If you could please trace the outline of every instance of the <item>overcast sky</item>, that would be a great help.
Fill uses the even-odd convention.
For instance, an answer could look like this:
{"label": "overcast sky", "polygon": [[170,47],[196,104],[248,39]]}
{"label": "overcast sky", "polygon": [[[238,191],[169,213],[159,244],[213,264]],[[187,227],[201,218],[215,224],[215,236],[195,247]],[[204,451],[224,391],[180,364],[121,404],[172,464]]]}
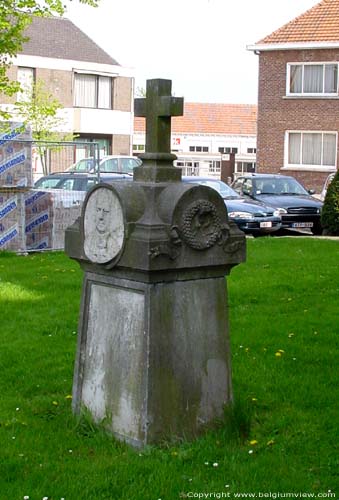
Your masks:
{"label": "overcast sky", "polygon": [[172,79],[172,93],[179,97],[183,96],[187,102],[207,102],[256,104],[257,100],[258,58],[253,52],[246,50],[247,46],[253,44],[318,3],[319,0],[106,0],[101,0],[100,6],[96,9],[79,5],[78,1],[70,3],[66,1],[67,11],[65,15],[122,65],[134,69],[137,87],[146,88],[146,79],[163,78]]}

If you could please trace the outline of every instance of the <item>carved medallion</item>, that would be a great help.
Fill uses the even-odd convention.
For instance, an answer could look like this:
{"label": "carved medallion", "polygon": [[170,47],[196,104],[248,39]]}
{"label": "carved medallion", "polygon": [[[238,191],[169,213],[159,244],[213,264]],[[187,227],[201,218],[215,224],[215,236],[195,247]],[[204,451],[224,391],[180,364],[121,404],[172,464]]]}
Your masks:
{"label": "carved medallion", "polygon": [[95,263],[107,263],[117,256],[123,247],[124,239],[124,221],[122,208],[119,200],[117,196],[112,190],[105,188],[99,188],[93,192],[90,196],[87,203],[84,218],[84,233],[85,237],[84,244],[84,250],[86,255],[89,260]]}
{"label": "carved medallion", "polygon": [[198,250],[205,250],[215,245],[221,237],[222,228],[221,221],[216,208],[214,204],[206,200],[197,200],[189,205],[182,215],[181,232],[183,240],[192,248]]}

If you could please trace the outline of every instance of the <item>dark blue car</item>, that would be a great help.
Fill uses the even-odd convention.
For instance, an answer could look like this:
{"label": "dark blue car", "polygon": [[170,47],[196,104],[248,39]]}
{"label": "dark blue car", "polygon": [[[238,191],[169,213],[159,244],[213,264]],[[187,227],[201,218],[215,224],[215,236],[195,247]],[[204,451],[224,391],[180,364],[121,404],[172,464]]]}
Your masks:
{"label": "dark blue car", "polygon": [[268,234],[277,231],[281,228],[281,218],[278,212],[262,203],[257,201],[245,199],[237,194],[233,189],[223,182],[217,179],[204,177],[191,176],[182,178],[183,182],[187,182],[204,185],[215,189],[224,199],[228,214],[229,219],[234,221],[243,232],[254,235],[254,236]]}
{"label": "dark blue car", "polygon": [[313,190],[307,191],[294,177],[277,174],[247,174],[237,178],[232,185],[237,192],[248,200],[255,200],[260,201],[272,207],[280,213],[282,221],[282,227],[288,229],[307,229],[311,230],[313,234],[322,234],[321,218],[322,202],[312,196]]}

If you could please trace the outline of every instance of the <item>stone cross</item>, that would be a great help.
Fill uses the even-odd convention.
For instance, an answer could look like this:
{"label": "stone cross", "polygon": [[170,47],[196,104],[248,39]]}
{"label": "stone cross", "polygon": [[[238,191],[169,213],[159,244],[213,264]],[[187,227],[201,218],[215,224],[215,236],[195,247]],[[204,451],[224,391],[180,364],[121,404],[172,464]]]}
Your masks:
{"label": "stone cross", "polygon": [[183,98],[171,97],[171,80],[157,79],[147,81],[146,94],[146,98],[135,99],[134,111],[136,117],[146,117],[146,153],[157,154],[170,153],[171,149],[171,116],[179,116],[183,115]]}
{"label": "stone cross", "polygon": [[73,389],[73,411],[79,414],[85,407],[97,423],[103,422],[108,431],[137,447],[180,438],[191,439],[224,415],[224,405],[232,403],[232,395],[226,277],[232,267],[245,260],[245,235],[228,218],[224,200],[213,188],[181,182],[181,169],[174,166],[175,155],[170,153],[171,137],[171,117],[183,112],[183,99],[171,97],[171,82],[167,80],[152,80],[147,82],[146,98],[136,102],[136,116],[146,116],[146,152],[140,156],[143,165],[134,169],[133,181],[96,184],[85,199],[81,218],[66,231],[65,250],[70,257],[77,260],[85,271]]}

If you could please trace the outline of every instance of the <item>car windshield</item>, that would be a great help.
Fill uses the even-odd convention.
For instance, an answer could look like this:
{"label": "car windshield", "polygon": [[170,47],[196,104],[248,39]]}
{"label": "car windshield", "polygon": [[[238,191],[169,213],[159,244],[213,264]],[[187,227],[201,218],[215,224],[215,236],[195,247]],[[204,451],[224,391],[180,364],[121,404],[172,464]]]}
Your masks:
{"label": "car windshield", "polygon": [[70,171],[81,172],[88,172],[94,169],[95,162],[94,158],[85,158],[80,160],[76,163],[69,169]]}
{"label": "car windshield", "polygon": [[302,185],[297,182],[294,178],[287,177],[283,178],[271,177],[273,178],[262,178],[254,180],[254,191],[256,195],[307,195],[309,194]]}
{"label": "car windshield", "polygon": [[100,172],[113,173],[124,173],[132,175],[133,173],[133,169],[141,164],[141,160],[137,158],[122,157],[120,158],[109,158],[103,159],[100,163]]}
{"label": "car windshield", "polygon": [[37,181],[34,186],[36,188],[41,188],[46,189],[55,188],[60,181],[60,178],[58,177],[54,177],[52,178],[42,178]]}
{"label": "car windshield", "polygon": [[133,169],[141,164],[141,160],[140,160],[136,158],[122,158],[121,161],[121,169],[122,173],[126,173],[133,174]]}
{"label": "car windshield", "polygon": [[197,178],[195,181],[195,179],[188,182],[196,183],[207,186],[215,190],[224,198],[240,198],[239,194],[235,192],[232,188],[225,183],[216,179],[217,180],[207,179],[201,179]]}

